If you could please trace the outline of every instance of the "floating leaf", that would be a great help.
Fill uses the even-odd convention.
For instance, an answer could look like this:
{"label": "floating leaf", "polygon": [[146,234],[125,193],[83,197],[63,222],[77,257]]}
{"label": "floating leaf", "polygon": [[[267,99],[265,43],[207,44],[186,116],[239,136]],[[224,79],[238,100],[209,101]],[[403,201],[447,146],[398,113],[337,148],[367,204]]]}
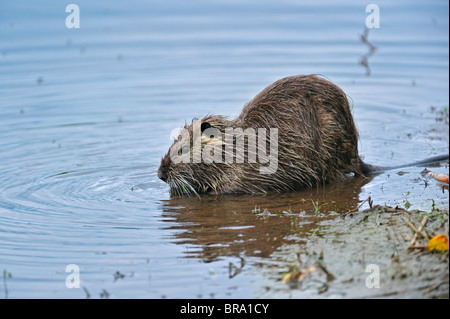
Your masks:
{"label": "floating leaf", "polygon": [[449,249],[449,240],[446,235],[441,234],[439,235],[438,235],[429,240],[427,247],[429,251],[442,251],[440,252],[448,251]]}
{"label": "floating leaf", "polygon": [[447,175],[439,173],[428,172],[427,175],[432,177],[437,180],[444,183],[449,184],[449,175]]}

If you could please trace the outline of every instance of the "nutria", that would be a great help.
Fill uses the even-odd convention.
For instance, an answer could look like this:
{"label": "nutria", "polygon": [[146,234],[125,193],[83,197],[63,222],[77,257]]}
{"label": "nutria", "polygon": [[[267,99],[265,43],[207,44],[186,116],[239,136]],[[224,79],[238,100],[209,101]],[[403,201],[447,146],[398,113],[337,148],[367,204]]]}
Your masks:
{"label": "nutria", "polygon": [[[233,120],[218,115],[209,115],[185,125],[184,132],[174,142],[169,151],[162,159],[158,172],[158,177],[167,183],[176,194],[191,194],[212,193],[217,194],[287,192],[318,186],[333,182],[346,180],[352,176],[364,176],[386,169],[364,163],[358,154],[358,134],[346,95],[338,86],[320,77],[314,75],[286,77],[268,86],[244,107],[240,115]],[[257,149],[249,147],[251,140],[248,133],[261,132],[257,129],[271,130],[270,142],[277,142],[277,149],[269,149],[266,143],[259,145]],[[232,148],[232,152],[226,147],[237,145],[237,140],[247,134],[244,153],[247,154],[247,161]],[[262,170],[267,167],[267,160],[263,163],[264,154],[275,154],[277,150],[276,169],[269,173]],[[449,159],[447,155],[415,163],[414,165],[429,163]],[[228,129],[235,133],[230,141],[225,135]],[[259,161],[250,161],[257,153]],[[216,155],[213,160],[205,154]],[[231,154],[232,161],[224,160]],[[176,155],[181,156],[175,160]],[[185,159],[180,159],[183,154]]]}

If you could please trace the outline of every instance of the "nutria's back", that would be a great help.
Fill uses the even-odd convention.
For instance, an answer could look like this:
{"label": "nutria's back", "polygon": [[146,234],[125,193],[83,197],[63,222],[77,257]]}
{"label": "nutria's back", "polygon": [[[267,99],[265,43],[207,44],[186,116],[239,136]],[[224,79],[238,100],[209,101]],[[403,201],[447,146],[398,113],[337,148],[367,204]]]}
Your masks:
{"label": "nutria's back", "polygon": [[[363,175],[367,168],[358,155],[358,135],[345,93],[333,83],[314,75],[288,77],[277,81],[266,88],[244,107],[241,114],[233,121],[221,116],[208,116],[185,126],[185,133],[180,135],[162,161],[157,175],[169,184],[174,191],[180,193],[247,193],[282,192],[307,188],[345,179],[350,175]],[[269,164],[258,161],[261,157],[259,151],[270,151],[269,145],[263,146],[257,145],[257,161],[252,163],[248,154],[243,164],[236,160],[237,151],[233,150],[234,161],[225,161],[227,146],[236,145],[240,134],[251,132],[261,132],[260,129],[266,129],[269,144],[269,132],[278,133],[277,158],[277,169],[271,173],[262,173],[262,169]],[[202,155],[200,160],[197,151],[206,154],[216,154],[215,160],[204,161],[208,156]],[[227,127],[235,133],[232,140],[226,138]],[[186,155],[184,161],[175,160],[172,155]],[[245,152],[251,151],[251,147],[245,144]],[[222,156],[217,154],[223,150]]]}

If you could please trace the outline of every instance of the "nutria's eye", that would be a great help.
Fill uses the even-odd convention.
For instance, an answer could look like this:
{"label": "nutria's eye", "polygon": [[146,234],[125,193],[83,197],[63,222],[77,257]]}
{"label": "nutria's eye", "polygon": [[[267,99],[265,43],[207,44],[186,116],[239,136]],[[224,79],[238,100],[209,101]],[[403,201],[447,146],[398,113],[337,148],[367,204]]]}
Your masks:
{"label": "nutria's eye", "polygon": [[222,138],[222,134],[220,130],[214,127],[210,127],[203,132],[201,136],[202,142],[208,143],[212,141],[217,142]]}
{"label": "nutria's eye", "polygon": [[203,134],[204,130],[205,130],[209,128],[211,128],[211,124],[208,122],[203,122],[201,125],[201,131]]}
{"label": "nutria's eye", "polygon": [[188,154],[190,151],[190,147],[186,145],[184,146],[178,150],[178,155],[181,156],[183,154]]}

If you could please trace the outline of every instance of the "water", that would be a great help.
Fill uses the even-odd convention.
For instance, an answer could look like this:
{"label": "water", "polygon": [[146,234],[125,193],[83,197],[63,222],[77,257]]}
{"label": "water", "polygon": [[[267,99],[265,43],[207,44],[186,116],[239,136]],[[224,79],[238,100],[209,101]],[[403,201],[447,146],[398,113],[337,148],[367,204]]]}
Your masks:
{"label": "water", "polygon": [[[298,244],[305,242],[318,226],[323,227],[340,219],[339,213],[355,210],[370,194],[377,204],[402,205],[406,197],[414,207],[429,209],[433,198],[439,207],[448,207],[448,191],[443,191],[430,179],[427,187],[418,167],[382,174],[370,180],[357,180],[308,192],[271,196],[228,196],[185,199],[170,198],[167,186],[155,177],[160,159],[171,145],[170,132],[193,118],[209,113],[237,116],[244,104],[271,82],[291,74],[322,74],[343,88],[351,99],[356,123],[360,132],[360,149],[367,162],[383,165],[394,165],[448,152],[448,122],[437,120],[441,111],[448,107],[448,1],[379,1],[382,28],[369,31],[368,39],[377,49],[369,59],[370,77],[359,61],[369,50],[360,40],[367,14],[361,1],[348,1],[344,4],[323,1],[318,5],[293,1],[163,1],[77,1],[81,11],[81,29],[66,29],[65,4],[55,1],[0,1],[0,268],[12,274],[0,291],[0,298],[86,298],[87,292],[96,299],[108,292],[110,298],[204,298],[303,297],[316,296],[311,289],[291,290],[279,281]],[[82,289],[67,289],[66,284],[66,267],[69,263],[79,265]],[[315,213],[311,201],[327,204],[325,213]],[[449,174],[447,167],[436,167],[435,171]],[[259,215],[265,208],[271,212],[269,216]]]}

